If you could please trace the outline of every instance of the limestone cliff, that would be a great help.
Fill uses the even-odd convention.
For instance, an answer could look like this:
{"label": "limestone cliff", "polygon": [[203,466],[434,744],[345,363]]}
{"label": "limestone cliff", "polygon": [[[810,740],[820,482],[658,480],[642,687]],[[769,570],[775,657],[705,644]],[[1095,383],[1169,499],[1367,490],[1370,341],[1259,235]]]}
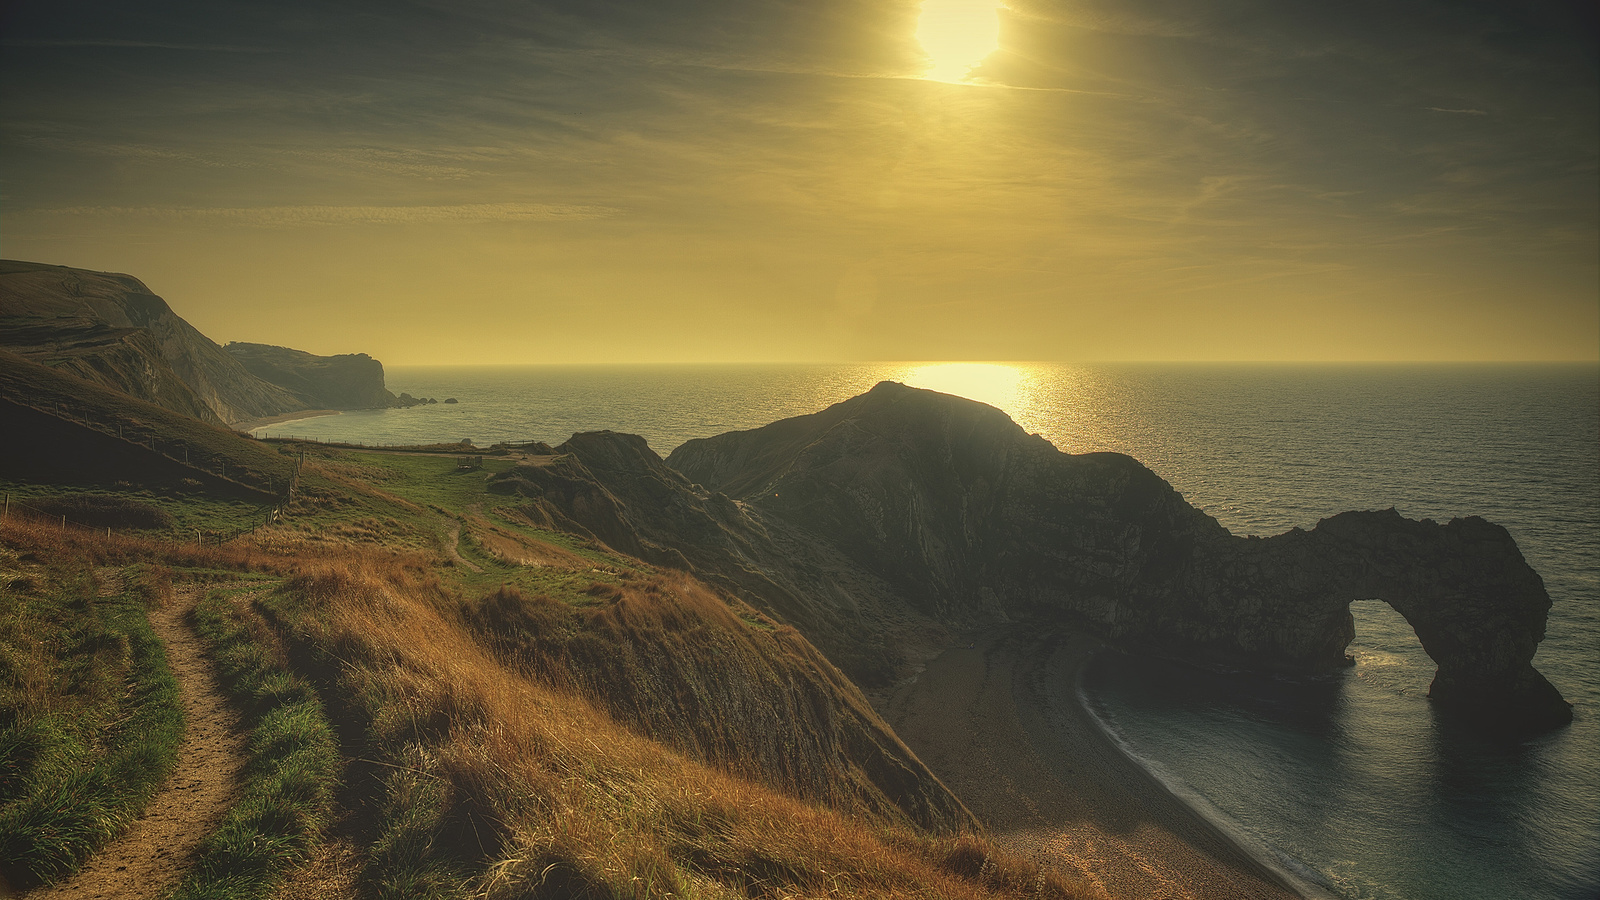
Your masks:
{"label": "limestone cliff", "polygon": [[223,349],[252,375],[287,391],[300,398],[309,408],[326,409],[386,408],[395,404],[396,398],[386,387],[382,363],[363,353],[320,356],[294,349],[256,343],[230,342]]}
{"label": "limestone cliff", "polygon": [[770,522],[781,521],[828,545],[882,581],[919,613],[939,620],[993,618],[1085,625],[1120,643],[1202,662],[1294,672],[1324,672],[1342,665],[1353,631],[1348,606],[1353,599],[1385,599],[1408,619],[1439,668],[1431,694],[1441,710],[1499,728],[1545,728],[1570,721],[1570,707],[1531,664],[1551,604],[1541,582],[1504,529],[1473,517],[1444,524],[1408,521],[1394,512],[1342,514],[1315,527],[1265,539],[1235,537],[1138,462],[1120,454],[1065,455],[989,406],[886,382],[867,393],[819,413],[685,444],[667,462],[707,491],[724,491]]}
{"label": "limestone cliff", "polygon": [[167,303],[131,276],[16,261],[0,261],[0,346],[51,367],[210,422],[230,423],[309,408],[300,397],[249,374],[240,363],[170,309]]}

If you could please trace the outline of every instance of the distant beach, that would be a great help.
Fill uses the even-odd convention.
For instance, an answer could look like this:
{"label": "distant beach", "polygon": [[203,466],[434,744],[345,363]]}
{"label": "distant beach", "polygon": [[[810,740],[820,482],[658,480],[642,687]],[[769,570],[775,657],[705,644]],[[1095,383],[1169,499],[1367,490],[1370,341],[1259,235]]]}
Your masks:
{"label": "distant beach", "polygon": [[341,415],[342,411],[338,410],[302,410],[280,415],[249,420],[235,424],[231,426],[235,431],[251,433],[269,426],[323,417]]}

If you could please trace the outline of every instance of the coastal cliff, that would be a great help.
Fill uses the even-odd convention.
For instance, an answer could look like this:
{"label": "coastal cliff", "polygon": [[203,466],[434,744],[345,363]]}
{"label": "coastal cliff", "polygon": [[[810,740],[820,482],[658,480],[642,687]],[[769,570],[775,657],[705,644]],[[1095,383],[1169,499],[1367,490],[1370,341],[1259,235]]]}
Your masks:
{"label": "coastal cliff", "polygon": [[397,399],[386,387],[382,363],[364,353],[321,356],[294,349],[257,343],[231,342],[222,348],[252,375],[292,393],[310,408],[337,409],[385,408],[396,405]]}
{"label": "coastal cliff", "polygon": [[666,462],[710,494],[722,491],[768,521],[780,521],[816,539],[889,585],[895,596],[920,615],[943,621],[1015,620],[1086,627],[1121,645],[1208,664],[1297,673],[1322,673],[1346,664],[1345,650],[1353,635],[1350,601],[1382,598],[1408,619],[1439,668],[1431,693],[1438,709],[1485,727],[1518,731],[1558,726],[1571,720],[1571,708],[1532,665],[1551,600],[1506,530],[1474,517],[1443,524],[1406,520],[1395,512],[1345,513],[1305,530],[1263,539],[1234,536],[1131,457],[1110,453],[1067,455],[984,404],[887,382],[819,413],[684,444]]}
{"label": "coastal cliff", "polygon": [[86,380],[212,423],[230,423],[308,408],[300,397],[250,375],[243,366],[171,309],[165,301],[132,276],[18,261],[0,261],[0,331],[5,349]]}
{"label": "coastal cliff", "polygon": [[11,260],[0,260],[0,348],[74,376],[210,423],[230,425],[305,410],[409,406],[433,401],[394,395],[385,388],[383,364],[365,354],[319,356],[302,351],[262,344],[232,343],[222,348],[175,313],[165,301],[133,276]]}

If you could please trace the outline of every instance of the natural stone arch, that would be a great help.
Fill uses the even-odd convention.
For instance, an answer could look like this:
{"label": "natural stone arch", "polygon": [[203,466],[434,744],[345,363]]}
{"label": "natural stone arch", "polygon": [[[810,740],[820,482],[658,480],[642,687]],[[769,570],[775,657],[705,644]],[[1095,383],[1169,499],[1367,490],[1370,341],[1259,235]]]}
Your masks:
{"label": "natural stone arch", "polygon": [[[1340,642],[1341,656],[1355,633],[1348,606],[1356,600],[1381,599],[1404,618],[1437,668],[1428,696],[1453,716],[1483,725],[1519,731],[1563,725],[1571,720],[1571,708],[1531,662],[1542,639],[1551,602],[1539,575],[1528,565],[1507,530],[1477,517],[1455,519],[1447,524],[1407,519],[1393,511],[1345,513],[1323,521],[1310,532],[1301,532],[1284,564],[1322,580],[1325,596],[1339,604],[1345,626],[1318,643]],[[1290,603],[1283,610],[1288,618],[1302,612],[1305,605]],[[1259,542],[1270,553],[1274,539]]]}

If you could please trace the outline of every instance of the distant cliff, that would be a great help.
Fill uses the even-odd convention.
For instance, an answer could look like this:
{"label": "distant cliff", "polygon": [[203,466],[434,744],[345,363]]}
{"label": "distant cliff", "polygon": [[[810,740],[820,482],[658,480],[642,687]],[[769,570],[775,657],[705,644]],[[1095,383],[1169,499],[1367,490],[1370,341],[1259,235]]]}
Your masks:
{"label": "distant cliff", "polygon": [[397,399],[385,388],[382,364],[363,353],[326,357],[264,344],[230,344],[226,350],[195,329],[137,279],[130,276],[35,263],[0,260],[0,347],[60,371],[214,424],[232,424],[309,409],[342,409],[400,406],[426,402],[404,396]]}
{"label": "distant cliff", "polygon": [[307,408],[299,397],[249,374],[237,361],[170,309],[167,303],[131,276],[16,261],[0,261],[0,346],[57,369],[207,421],[229,423]]}
{"label": "distant cliff", "polygon": [[303,351],[258,343],[230,342],[223,349],[255,377],[284,389],[301,399],[309,408],[328,409],[384,408],[395,405],[397,398],[386,389],[382,363],[365,354],[348,354],[320,356]]}

